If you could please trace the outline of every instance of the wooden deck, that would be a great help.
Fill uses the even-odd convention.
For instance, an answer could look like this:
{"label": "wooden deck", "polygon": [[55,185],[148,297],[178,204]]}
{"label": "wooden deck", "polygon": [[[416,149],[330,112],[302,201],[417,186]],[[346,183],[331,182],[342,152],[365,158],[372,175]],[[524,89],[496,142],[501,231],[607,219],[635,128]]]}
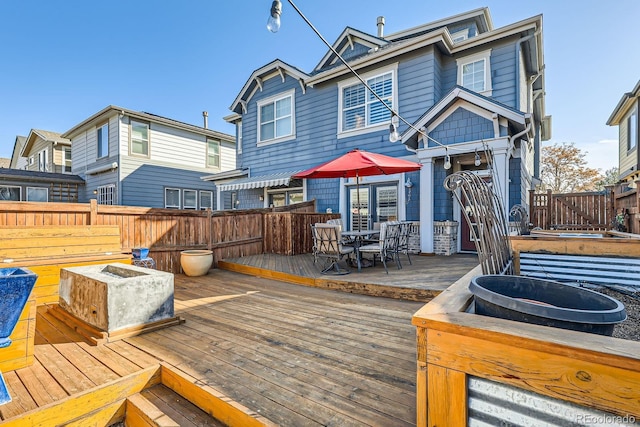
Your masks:
{"label": "wooden deck", "polygon": [[218,264],[218,268],[303,285],[375,296],[379,296],[427,302],[478,265],[478,257],[474,254],[457,254],[450,256],[411,256],[412,264],[407,261],[406,255],[401,255],[402,270],[397,268],[394,262],[388,262],[389,274],[386,274],[381,262],[377,262],[375,267],[362,268],[360,272],[355,268],[351,268],[351,273],[344,275],[325,275],[320,273],[322,266],[321,261],[315,265],[311,254],[288,256],[273,254],[262,254],[222,260]]}
{"label": "wooden deck", "polygon": [[[423,303],[368,296],[296,285],[217,269],[202,277],[175,276],[176,314],[187,320],[184,324],[99,346],[88,345],[75,332],[48,313],[46,305],[38,308],[36,329],[35,362],[31,367],[3,373],[14,401],[0,407],[0,418],[10,425],[20,425],[21,418],[38,419],[35,415],[44,408],[102,386],[108,385],[160,364],[191,377],[197,386],[213,388],[251,411],[278,425],[289,426],[340,425],[415,426],[416,402],[415,387],[416,369],[415,327],[411,325],[411,317]],[[422,283],[453,282],[460,277],[443,279],[445,270],[453,277],[457,274],[438,257],[414,257],[416,266],[422,261],[433,263],[418,280]],[[391,268],[388,277],[380,266],[381,282],[393,286],[402,284],[402,277],[410,272],[407,265],[402,271]],[[162,388],[144,391],[157,400],[169,394]],[[378,267],[359,274],[355,273],[341,277],[357,278],[372,274]],[[475,258],[462,256],[460,265],[474,264]],[[441,271],[440,279],[427,273]]]}

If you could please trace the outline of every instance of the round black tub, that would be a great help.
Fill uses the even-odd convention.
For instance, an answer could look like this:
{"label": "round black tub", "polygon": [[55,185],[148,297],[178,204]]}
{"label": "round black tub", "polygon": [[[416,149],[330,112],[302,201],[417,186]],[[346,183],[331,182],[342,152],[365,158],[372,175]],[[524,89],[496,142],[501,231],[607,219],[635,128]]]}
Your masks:
{"label": "round black tub", "polygon": [[611,335],[616,324],[625,320],[627,316],[623,304],[617,300],[606,295],[587,289],[554,281],[520,276],[500,275],[485,275],[472,278],[470,290],[475,296],[475,313],[484,315],[529,323],[606,335]]}

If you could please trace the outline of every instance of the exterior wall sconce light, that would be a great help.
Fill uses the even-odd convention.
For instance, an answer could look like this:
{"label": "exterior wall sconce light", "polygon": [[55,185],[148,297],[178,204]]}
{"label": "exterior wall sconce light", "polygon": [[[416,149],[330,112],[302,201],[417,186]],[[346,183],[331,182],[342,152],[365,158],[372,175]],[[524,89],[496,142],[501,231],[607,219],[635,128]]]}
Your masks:
{"label": "exterior wall sconce light", "polygon": [[406,205],[407,203],[408,205],[411,200],[412,190],[413,184],[411,181],[409,177],[407,177],[407,179],[404,185],[407,189]]}
{"label": "exterior wall sconce light", "polygon": [[477,167],[481,165],[481,159],[479,154],[476,148],[475,152],[474,165]]}
{"label": "exterior wall sconce light", "polygon": [[260,201],[264,201],[264,195],[260,195],[259,198]]}
{"label": "exterior wall sconce light", "polygon": [[94,189],[93,192],[94,195],[97,195],[98,194],[98,190],[96,189]]}
{"label": "exterior wall sconce light", "polygon": [[267,22],[267,29],[272,32],[275,33],[279,31],[281,22],[280,20],[280,16],[282,12],[282,5],[280,0],[274,0],[271,7],[270,11],[270,15]]}

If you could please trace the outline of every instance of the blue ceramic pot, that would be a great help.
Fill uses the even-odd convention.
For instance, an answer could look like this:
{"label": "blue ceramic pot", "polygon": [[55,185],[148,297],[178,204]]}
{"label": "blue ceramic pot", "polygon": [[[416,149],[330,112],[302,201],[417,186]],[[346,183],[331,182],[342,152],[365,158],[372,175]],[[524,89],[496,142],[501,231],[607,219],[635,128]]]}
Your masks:
{"label": "blue ceramic pot", "polygon": [[25,268],[0,268],[0,348],[8,347],[12,342],[9,338],[14,329],[37,279],[37,275],[31,271]]}

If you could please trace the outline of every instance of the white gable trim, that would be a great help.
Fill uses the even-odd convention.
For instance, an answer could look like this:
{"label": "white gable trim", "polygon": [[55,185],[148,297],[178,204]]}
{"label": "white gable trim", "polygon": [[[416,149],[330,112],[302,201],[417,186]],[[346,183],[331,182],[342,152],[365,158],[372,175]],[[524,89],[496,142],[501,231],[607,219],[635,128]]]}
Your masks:
{"label": "white gable trim", "polygon": [[233,112],[240,104],[246,113],[246,110],[242,103],[244,100],[245,104],[255,93],[258,85],[261,91],[262,89],[262,82],[274,77],[281,76],[283,83],[287,74],[299,80],[303,80],[304,81],[310,77],[308,74],[304,73],[289,65],[279,60],[276,60],[254,71],[243,87],[230,107]]}
{"label": "white gable trim", "polygon": [[[507,126],[508,120],[493,112],[477,106],[465,100],[459,99],[438,115],[436,119],[431,122],[426,129],[429,134],[447,119],[451,115],[460,108],[464,109],[472,113],[505,127]],[[499,138],[499,130],[497,131],[494,127],[495,138]]]}
{"label": "white gable trim", "polygon": [[[354,29],[352,28],[346,28],[337,39],[332,46],[341,56],[349,46],[352,50],[355,46],[355,43],[359,43],[372,48],[380,47],[390,43],[387,41],[382,39]],[[338,59],[337,57],[331,58],[334,54],[330,48],[316,66],[313,70],[318,70],[324,67],[324,66],[334,64]],[[347,43],[343,48],[339,48],[346,39]]]}

